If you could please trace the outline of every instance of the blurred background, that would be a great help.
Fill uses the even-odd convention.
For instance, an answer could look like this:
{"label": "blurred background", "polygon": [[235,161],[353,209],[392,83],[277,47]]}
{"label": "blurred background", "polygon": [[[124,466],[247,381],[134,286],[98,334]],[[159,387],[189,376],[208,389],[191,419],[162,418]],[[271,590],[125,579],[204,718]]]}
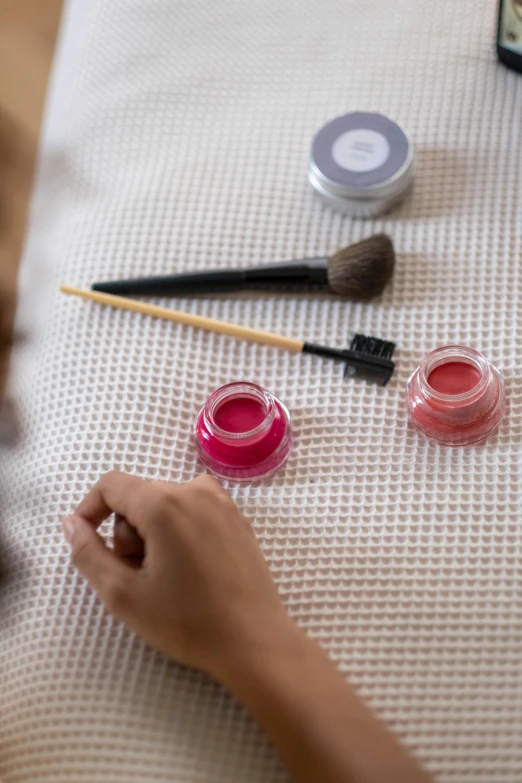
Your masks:
{"label": "blurred background", "polygon": [[41,120],[46,90],[58,29],[62,0],[0,0],[0,398],[5,381],[8,352],[11,339],[15,299],[16,276],[23,244]]}

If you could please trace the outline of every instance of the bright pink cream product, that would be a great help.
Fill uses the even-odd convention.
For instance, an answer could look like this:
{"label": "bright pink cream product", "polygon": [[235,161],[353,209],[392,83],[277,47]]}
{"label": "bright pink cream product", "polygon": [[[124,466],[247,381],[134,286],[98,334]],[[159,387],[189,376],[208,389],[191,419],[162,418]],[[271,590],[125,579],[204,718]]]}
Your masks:
{"label": "bright pink cream product", "polygon": [[407,385],[407,404],[411,420],[419,430],[445,446],[463,446],[482,441],[496,430],[503,415],[505,396],[503,379],[499,372],[484,356],[474,349],[456,345],[452,345],[437,349],[428,355],[411,377]]}
{"label": "bright pink cream product", "polygon": [[249,382],[235,382],[222,387],[213,393],[196,418],[194,433],[200,456],[209,471],[222,478],[238,481],[249,481],[269,476],[279,469],[287,460],[292,444],[290,416],[284,405],[268,391],[257,385]]}

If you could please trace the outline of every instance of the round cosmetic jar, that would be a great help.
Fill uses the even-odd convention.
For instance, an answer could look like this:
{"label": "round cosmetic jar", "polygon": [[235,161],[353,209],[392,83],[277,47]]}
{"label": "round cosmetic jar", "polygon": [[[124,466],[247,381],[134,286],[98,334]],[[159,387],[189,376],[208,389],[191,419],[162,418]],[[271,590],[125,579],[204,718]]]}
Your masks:
{"label": "round cosmetic jar", "polygon": [[353,217],[372,218],[384,213],[403,199],[413,180],[415,168],[415,159],[413,143],[405,131],[395,122],[382,114],[366,112],[352,112],[334,119],[321,128],[313,140],[308,172],[309,180],[317,192],[328,205]]}
{"label": "round cosmetic jar", "polygon": [[439,348],[427,355],[408,381],[407,388],[407,404],[411,421],[422,432],[442,445],[453,446],[464,446],[482,441],[496,430],[503,415],[505,399],[504,383],[501,374],[483,355],[474,349],[457,345],[451,345]]}
{"label": "round cosmetic jar", "polygon": [[240,482],[246,482],[272,475],[286,462],[292,446],[291,423],[289,414],[285,406],[267,390],[251,382],[234,382],[220,388],[211,395],[195,419],[194,436],[201,459],[209,471],[218,477]]}

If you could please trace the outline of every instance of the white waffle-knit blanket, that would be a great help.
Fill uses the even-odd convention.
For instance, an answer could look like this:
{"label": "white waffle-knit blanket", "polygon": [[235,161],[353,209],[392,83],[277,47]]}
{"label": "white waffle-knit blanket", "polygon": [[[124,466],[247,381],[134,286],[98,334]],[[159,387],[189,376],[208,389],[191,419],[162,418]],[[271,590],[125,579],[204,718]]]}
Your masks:
{"label": "white waffle-knit blanket", "polygon": [[[187,481],[200,472],[191,438],[191,419],[212,389],[235,379],[254,379],[279,395],[292,411],[297,447],[286,469],[269,482],[230,490],[254,527],[291,614],[326,646],[369,703],[446,783],[519,783],[522,775],[522,617],[521,558],[522,452],[522,271],[522,78],[496,64],[494,50],[495,7],[489,0],[287,0],[111,0],[76,1],[72,6],[58,58],[23,269],[18,327],[24,338],[15,353],[11,378],[22,433],[15,448],[1,452],[2,548],[6,547],[14,576],[0,595],[0,777],[7,783],[282,783],[286,778],[268,744],[244,712],[213,681],[167,662],[107,615],[89,588],[71,569],[59,522],[100,474],[114,467],[148,477]],[[398,371],[387,389],[342,379],[342,367],[62,297],[57,291],[60,282],[87,286],[94,280],[217,266],[245,265],[325,253],[380,229],[391,233],[399,255],[395,279],[382,298],[369,305],[299,296],[244,297],[173,302],[186,310],[342,347],[356,330],[398,342]],[[321,205],[305,178],[311,137],[323,122],[356,108],[386,113],[409,129],[418,149],[418,168],[413,195],[386,219],[363,223],[334,213]],[[403,396],[406,379],[427,350],[453,341],[483,351],[504,373],[510,407],[498,434],[483,446],[453,451],[427,442],[408,426]]]}

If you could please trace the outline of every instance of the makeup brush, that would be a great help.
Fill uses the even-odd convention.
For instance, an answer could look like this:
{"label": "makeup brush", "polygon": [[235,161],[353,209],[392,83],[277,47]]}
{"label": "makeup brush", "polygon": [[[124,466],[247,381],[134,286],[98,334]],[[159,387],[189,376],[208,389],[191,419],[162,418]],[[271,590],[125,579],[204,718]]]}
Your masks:
{"label": "makeup brush", "polygon": [[393,243],[386,234],[377,234],[336,252],[330,256],[298,260],[286,263],[243,269],[226,269],[93,283],[92,290],[118,295],[177,296],[206,293],[221,293],[245,290],[327,290],[346,299],[357,300],[367,300],[380,294],[393,273],[395,258]]}
{"label": "makeup brush", "polygon": [[345,377],[364,377],[385,386],[392,376],[394,369],[392,355],[396,347],[394,343],[372,337],[356,334],[347,350],[326,347],[301,340],[193,314],[153,305],[132,299],[68,286],[61,286],[60,291],[65,294],[78,296],[88,300],[190,326],[195,327],[261,344],[269,345],[288,351],[312,354],[340,361],[345,363]]}

